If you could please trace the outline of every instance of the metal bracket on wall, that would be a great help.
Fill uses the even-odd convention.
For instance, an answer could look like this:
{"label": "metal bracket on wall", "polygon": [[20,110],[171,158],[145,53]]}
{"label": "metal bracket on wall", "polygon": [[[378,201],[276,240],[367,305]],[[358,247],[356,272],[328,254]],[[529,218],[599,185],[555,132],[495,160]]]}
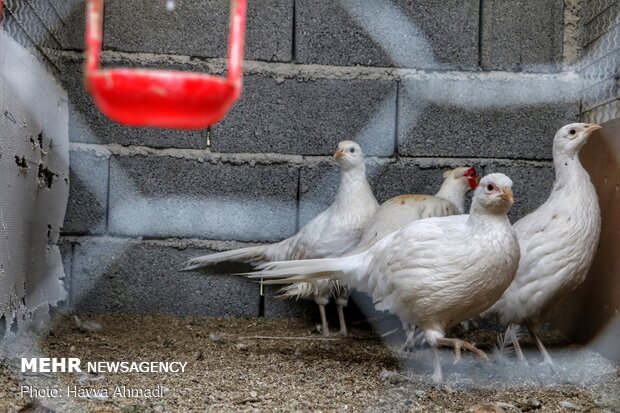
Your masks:
{"label": "metal bracket on wall", "polygon": [[223,119],[240,96],[242,85],[242,68],[246,15],[246,0],[231,0],[229,37],[228,42],[227,77],[216,76],[198,73],[175,71],[117,68],[113,69],[100,69],[100,58],[103,36],[103,26],[104,0],[88,0],[86,22],[86,63],[85,80],[86,86],[100,110],[110,118],[125,125],[182,129],[200,129],[205,128]]}

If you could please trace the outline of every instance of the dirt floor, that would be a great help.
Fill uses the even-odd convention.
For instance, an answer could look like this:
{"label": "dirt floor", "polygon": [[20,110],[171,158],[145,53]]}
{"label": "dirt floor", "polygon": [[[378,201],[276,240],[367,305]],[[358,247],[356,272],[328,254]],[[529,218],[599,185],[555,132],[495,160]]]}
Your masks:
{"label": "dirt floor", "polygon": [[[450,351],[443,352],[445,382],[439,385],[431,383],[431,355],[429,349],[422,349],[406,357],[396,351],[402,338],[399,331],[382,338],[368,328],[354,327],[350,337],[325,339],[316,333],[314,325],[299,320],[186,318],[159,316],[127,317],[93,316],[87,318],[101,325],[77,324],[72,318],[62,317],[51,330],[41,335],[25,334],[5,348],[0,366],[0,412],[18,412],[33,399],[19,396],[23,386],[60,389],[61,397],[40,397],[37,408],[21,411],[93,412],[292,411],[486,411],[505,412],[532,411],[546,412],[565,411],[620,411],[620,380],[618,367],[595,353],[582,349],[563,346],[552,348],[555,366],[540,365],[540,359],[529,339],[524,339],[529,361],[528,366],[517,363],[512,356],[492,355],[491,347],[496,340],[496,332],[481,331],[462,333],[490,352],[491,361],[483,362],[466,353],[460,363],[453,365]],[[176,361],[188,363],[184,373],[106,373],[97,375],[82,373],[19,373],[19,359],[23,357],[79,357],[83,366],[89,361]],[[159,389],[163,394],[159,397],[121,397],[112,393],[122,386],[133,389]],[[556,346],[563,344],[560,338],[548,334],[544,339]],[[82,391],[83,397],[68,397],[68,388]],[[91,390],[90,396],[83,395],[85,390]]]}

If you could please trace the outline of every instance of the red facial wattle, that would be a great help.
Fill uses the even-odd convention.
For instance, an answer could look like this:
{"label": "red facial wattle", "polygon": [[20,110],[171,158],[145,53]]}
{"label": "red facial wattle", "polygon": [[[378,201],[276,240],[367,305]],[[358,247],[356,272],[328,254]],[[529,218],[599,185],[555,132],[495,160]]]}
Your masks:
{"label": "red facial wattle", "polygon": [[475,169],[476,168],[472,167],[465,173],[466,178],[467,176],[468,183],[471,189],[473,190],[477,188],[479,179]]}

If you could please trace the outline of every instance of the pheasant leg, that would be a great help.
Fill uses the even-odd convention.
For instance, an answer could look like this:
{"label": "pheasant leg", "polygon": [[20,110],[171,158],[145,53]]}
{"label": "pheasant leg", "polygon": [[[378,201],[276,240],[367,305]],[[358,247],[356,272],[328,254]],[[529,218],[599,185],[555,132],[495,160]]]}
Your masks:
{"label": "pheasant leg", "polygon": [[516,333],[516,329],[509,327],[509,336],[512,343],[514,347],[516,356],[519,361],[525,364],[527,364],[527,360],[525,358],[522,348],[520,344]]}
{"label": "pheasant leg", "polygon": [[339,334],[345,338],[348,334],[343,308],[345,307],[337,303],[337,309],[339,318],[340,328]]}
{"label": "pheasant leg", "polygon": [[461,349],[465,349],[469,351],[474,353],[483,359],[488,360],[486,353],[481,350],[477,348],[471,343],[464,340],[453,338],[438,338],[437,341],[437,345],[440,346],[450,347],[454,348],[455,354],[455,363],[461,360]]}
{"label": "pheasant leg", "polygon": [[326,306],[322,304],[318,304],[321,318],[321,331],[323,335],[323,336],[327,337],[330,335],[329,328],[326,315],[325,307]]}
{"label": "pheasant leg", "polygon": [[533,337],[540,351],[543,356],[544,360],[545,363],[551,366],[554,364],[548,352],[537,334],[530,330],[530,333]]}
{"label": "pheasant leg", "polygon": [[[436,383],[439,383],[443,381],[443,378],[441,366],[441,360],[439,352],[437,346],[433,346],[433,365],[434,371],[432,376],[432,380]],[[439,344],[439,339],[438,342]]]}

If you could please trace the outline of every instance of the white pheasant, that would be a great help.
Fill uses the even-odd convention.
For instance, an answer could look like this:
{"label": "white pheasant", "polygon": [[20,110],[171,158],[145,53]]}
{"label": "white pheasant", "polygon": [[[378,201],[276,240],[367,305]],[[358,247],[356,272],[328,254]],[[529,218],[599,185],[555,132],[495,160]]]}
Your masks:
{"label": "white pheasant", "polygon": [[493,304],[513,280],[519,261],[519,248],[516,236],[506,215],[513,202],[512,181],[504,174],[492,174],[483,178],[474,195],[469,215],[459,215],[418,220],[384,238],[365,251],[358,254],[335,258],[269,263],[261,266],[261,271],[248,276],[255,278],[266,278],[268,283],[288,283],[333,277],[341,282],[371,295],[378,310],[387,310],[399,317],[403,325],[418,326],[423,330],[426,341],[434,348],[434,381],[442,381],[442,373],[437,345],[454,347],[458,357],[461,346],[487,357],[472,344],[462,340],[446,338],[445,333],[450,327],[479,313]]}
{"label": "white pheasant", "polygon": [[[475,189],[479,180],[474,167],[459,167],[443,172],[444,182],[436,195],[407,194],[394,197],[384,202],[375,213],[366,226],[357,247],[347,253],[348,255],[361,252],[368,248],[384,237],[419,219],[460,214],[464,212],[465,195],[471,189]],[[315,296],[317,287],[317,283],[294,283],[280,289],[280,295],[287,298],[296,297],[305,298]],[[337,288],[336,297],[336,303],[339,309],[341,335],[347,335],[346,324],[342,310],[348,303],[349,289],[345,286],[338,284],[333,286]]]}
{"label": "white pheasant", "polygon": [[[194,258],[190,260],[184,270],[192,270],[227,261],[236,261],[254,263],[272,261],[291,260],[340,256],[357,245],[364,228],[379,206],[366,179],[365,158],[360,146],[352,141],[341,141],[334,157],[341,170],[341,179],[334,202],[324,211],[315,217],[295,235],[278,243],[227,251]],[[335,283],[324,280],[317,280],[311,284],[312,297],[319,306],[323,334],[328,336],[329,332],[325,310],[325,306],[329,301],[331,295],[340,291]],[[339,304],[338,309],[341,321],[345,320]]]}
{"label": "white pheasant", "polygon": [[[533,212],[516,222],[514,226],[521,248],[521,257],[517,274],[513,282],[503,295],[482,317],[495,319],[505,325],[524,325],[533,337],[546,362],[551,363],[551,359],[539,336],[539,330],[552,307],[584,281],[596,250],[600,233],[601,217],[596,192],[588,174],[579,161],[579,152],[593,132],[602,127],[595,124],[576,123],[564,126],[555,135],[553,145],[553,157],[555,172],[555,179],[552,191],[546,202]],[[515,327],[507,329],[519,359],[525,360],[515,332]]]}
{"label": "white pheasant", "polygon": [[427,218],[454,215],[464,213],[465,195],[471,189],[475,189],[479,180],[474,167],[459,167],[443,173],[444,181],[436,195],[430,195],[410,194],[397,196],[384,202],[371,219],[363,232],[359,245],[354,249],[360,251],[367,248],[391,233],[417,220]]}

